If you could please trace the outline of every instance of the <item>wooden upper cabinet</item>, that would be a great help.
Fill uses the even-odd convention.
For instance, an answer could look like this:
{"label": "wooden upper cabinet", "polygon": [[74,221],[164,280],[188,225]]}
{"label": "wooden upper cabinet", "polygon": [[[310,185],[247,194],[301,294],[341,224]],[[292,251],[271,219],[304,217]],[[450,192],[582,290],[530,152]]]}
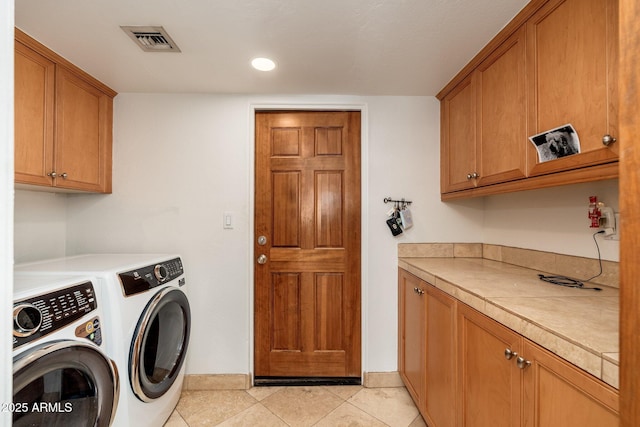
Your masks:
{"label": "wooden upper cabinet", "polygon": [[16,28],[15,53],[15,182],[19,184],[29,184],[49,187],[53,189],[74,190],[111,193],[113,99],[115,92]]}
{"label": "wooden upper cabinet", "polygon": [[62,185],[66,188],[99,192],[110,192],[111,184],[112,110],[112,98],[66,69],[58,68],[56,78],[56,141],[55,162],[57,174],[66,174]]}
{"label": "wooden upper cabinet", "polygon": [[484,61],[480,65],[476,71],[477,77],[477,124],[478,186],[487,185],[524,178],[526,174],[526,146],[522,143],[527,140],[526,116],[525,77],[524,71],[525,57],[525,32],[523,27],[509,38]]}
{"label": "wooden upper cabinet", "polygon": [[530,134],[537,134],[569,123],[573,125],[580,139],[581,153],[542,163],[539,163],[536,149],[529,143],[529,175],[538,175],[610,162],[618,160],[618,144],[614,143],[606,147],[603,143],[603,135],[617,136],[617,0],[550,0],[527,21],[527,61],[529,84],[529,112]]}
{"label": "wooden upper cabinet", "polygon": [[443,98],[441,105],[442,123],[442,157],[441,188],[443,193],[451,192],[524,178],[526,173],[526,147],[523,143],[526,139],[526,106],[524,68],[525,58],[525,32],[522,28],[504,42],[465,79]]}
{"label": "wooden upper cabinet", "polygon": [[[441,199],[448,199],[479,196],[606,179],[617,178],[618,143],[604,145],[603,138],[617,138],[617,124],[618,0],[531,0],[513,20],[471,60],[437,96],[441,103]],[[528,137],[566,125],[573,124],[580,141],[581,152],[540,163],[537,151]]]}
{"label": "wooden upper cabinet", "polygon": [[441,189],[443,193],[461,190],[473,187],[475,183],[470,177],[476,170],[476,96],[475,81],[472,74],[463,81],[442,99],[441,108]]}
{"label": "wooden upper cabinet", "polygon": [[46,175],[53,170],[54,104],[55,70],[55,64],[51,61],[16,40],[15,45],[15,111],[14,115],[15,143],[15,182],[26,182],[41,185],[51,185],[51,178]]}

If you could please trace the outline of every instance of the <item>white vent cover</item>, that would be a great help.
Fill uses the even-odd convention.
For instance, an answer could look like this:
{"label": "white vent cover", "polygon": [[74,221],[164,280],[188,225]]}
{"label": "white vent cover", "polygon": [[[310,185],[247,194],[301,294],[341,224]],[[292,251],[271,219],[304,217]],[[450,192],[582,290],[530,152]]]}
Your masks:
{"label": "white vent cover", "polygon": [[144,52],[180,52],[180,50],[175,43],[167,33],[162,26],[155,27],[151,26],[120,26],[136,43]]}

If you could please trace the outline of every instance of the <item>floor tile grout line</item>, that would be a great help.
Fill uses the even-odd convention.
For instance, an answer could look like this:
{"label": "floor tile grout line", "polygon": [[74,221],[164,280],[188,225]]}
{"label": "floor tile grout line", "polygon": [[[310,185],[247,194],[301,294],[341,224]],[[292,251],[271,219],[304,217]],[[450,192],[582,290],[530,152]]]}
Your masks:
{"label": "floor tile grout line", "polygon": [[[351,408],[358,410],[371,417],[385,426],[390,426],[388,424],[373,414],[370,413],[365,409],[354,403],[358,395],[368,388],[362,386],[354,392],[342,393],[338,390],[329,386],[318,386],[336,398],[339,404],[335,407],[322,415],[320,419],[317,420],[311,425],[314,426],[320,423],[340,408],[346,403]],[[238,390],[253,403],[249,407],[237,413],[230,415],[215,425],[219,425],[235,417],[252,408],[256,408],[256,404],[261,406],[258,408],[264,409],[285,425],[291,427],[297,425],[296,423],[290,424],[264,404],[265,400],[282,392],[289,387],[285,387],[277,390],[264,396],[259,395],[257,397],[250,393],[249,390]],[[182,421],[183,425],[191,426],[176,405],[174,410],[179,418],[176,422]],[[420,417],[419,413],[404,427],[408,427]],[[310,387],[297,387],[301,389],[306,389]],[[214,390],[201,390],[214,392]]]}

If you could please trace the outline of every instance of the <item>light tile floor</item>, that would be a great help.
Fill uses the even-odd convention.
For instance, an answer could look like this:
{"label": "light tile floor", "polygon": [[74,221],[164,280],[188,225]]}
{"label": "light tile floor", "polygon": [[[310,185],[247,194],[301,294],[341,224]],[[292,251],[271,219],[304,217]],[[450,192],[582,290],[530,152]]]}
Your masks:
{"label": "light tile floor", "polygon": [[356,426],[373,427],[427,427],[405,388],[365,388],[361,386],[310,386],[308,387],[255,387],[248,390],[184,391],[176,408],[164,427],[234,426],[241,427],[303,427],[312,426],[323,427]]}

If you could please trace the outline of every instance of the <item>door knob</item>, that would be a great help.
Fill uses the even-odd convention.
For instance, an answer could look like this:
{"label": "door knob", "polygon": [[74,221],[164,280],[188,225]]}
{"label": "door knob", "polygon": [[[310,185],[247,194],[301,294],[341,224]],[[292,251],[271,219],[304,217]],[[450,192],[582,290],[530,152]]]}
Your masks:
{"label": "door knob", "polygon": [[257,241],[258,245],[264,246],[267,242],[267,240],[266,236],[262,235],[258,237]]}
{"label": "door knob", "polygon": [[262,254],[258,256],[257,260],[258,264],[264,265],[267,261],[267,256],[264,254]]}

